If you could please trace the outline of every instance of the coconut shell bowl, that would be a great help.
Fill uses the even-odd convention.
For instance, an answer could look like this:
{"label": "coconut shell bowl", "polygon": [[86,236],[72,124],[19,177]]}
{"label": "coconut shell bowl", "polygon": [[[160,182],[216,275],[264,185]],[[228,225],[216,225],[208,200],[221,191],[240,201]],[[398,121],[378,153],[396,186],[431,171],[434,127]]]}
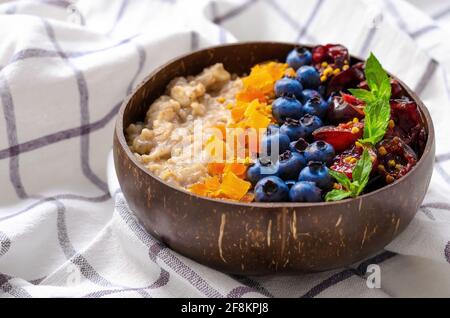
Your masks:
{"label": "coconut shell bowl", "polygon": [[427,135],[427,139],[423,153],[415,166],[407,175],[386,186],[355,198],[334,202],[306,203],[243,203],[197,196],[186,190],[172,186],[151,173],[140,163],[130,150],[127,144],[124,131],[125,127],[144,118],[149,105],[164,92],[166,86],[175,77],[199,74],[205,67],[221,62],[229,72],[241,75],[245,74],[256,64],[270,60],[284,61],[287,54],[294,48],[295,44],[285,43],[260,42],[225,45],[209,48],[179,57],[152,72],[123,103],[118,115],[114,137],[114,157],[117,174],[122,190],[130,208],[148,232],[175,251],[200,263],[224,272],[245,275],[261,275],[279,273],[299,273],[323,271],[346,266],[364,259],[382,249],[406,228],[416,213],[425,195],[431,178],[435,153],[435,136],[430,115],[423,103],[415,93],[394,76],[412,100],[416,101]]}

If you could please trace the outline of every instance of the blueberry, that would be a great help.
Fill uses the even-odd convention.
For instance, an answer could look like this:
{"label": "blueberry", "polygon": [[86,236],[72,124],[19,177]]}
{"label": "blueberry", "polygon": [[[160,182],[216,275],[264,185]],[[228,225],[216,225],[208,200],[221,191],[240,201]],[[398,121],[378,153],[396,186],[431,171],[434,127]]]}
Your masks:
{"label": "blueberry", "polygon": [[298,180],[301,181],[306,181],[313,182],[320,188],[324,190],[330,189],[333,183],[333,179],[329,174],[329,170],[326,165],[321,162],[315,162],[313,161],[308,163],[308,165],[300,172]]}
{"label": "blueberry", "polygon": [[277,174],[280,178],[284,180],[288,180],[297,178],[300,172],[306,165],[306,161],[303,154],[296,152],[292,152],[288,150],[281,154],[279,158],[279,162]]}
{"label": "blueberry", "polygon": [[[279,132],[271,133],[269,131],[267,135],[263,137],[261,147],[261,154],[271,156],[272,154],[275,156],[279,156],[279,154],[283,153],[287,150],[289,149],[290,144],[290,140],[288,136],[286,134]],[[278,152],[274,154],[273,150],[276,150],[276,147],[278,147]]]}
{"label": "blueberry", "polygon": [[304,104],[311,99],[317,96],[320,97],[321,97],[320,93],[318,91],[310,89],[304,89],[302,93],[303,95],[302,103]]}
{"label": "blueberry", "polygon": [[293,188],[291,187],[297,183],[297,181],[293,180],[288,180],[286,181],[285,182],[285,183],[288,187],[289,189]]}
{"label": "blueberry", "polygon": [[293,120],[288,118],[285,122],[280,128],[280,132],[288,135],[291,141],[295,141],[301,138],[306,138],[310,136],[315,130],[323,126],[321,119],[316,116],[313,116],[308,114],[304,116],[299,120]]}
{"label": "blueberry", "polygon": [[289,148],[291,152],[298,152],[302,154],[304,154],[305,149],[307,148],[309,144],[303,138],[299,138],[299,139],[290,143],[290,148]]}
{"label": "blueberry", "polygon": [[289,194],[289,198],[291,202],[318,202],[322,201],[322,193],[321,189],[316,186],[314,182],[301,181],[294,184],[290,189]]}
{"label": "blueberry", "polygon": [[320,83],[320,75],[318,71],[312,66],[301,66],[297,71],[297,78],[303,86],[305,88],[316,89],[319,87]]}
{"label": "blueberry", "polygon": [[329,106],[329,103],[322,98],[321,96],[315,96],[309,100],[305,103],[303,107],[303,111],[304,113],[322,117],[326,114]]}
{"label": "blueberry", "polygon": [[274,124],[270,124],[267,128],[267,134],[274,134],[279,132],[280,126]]}
{"label": "blueberry", "polygon": [[296,70],[301,66],[311,64],[312,60],[312,55],[310,51],[306,48],[295,48],[289,53],[287,57],[286,62],[289,66]]}
{"label": "blueberry", "polygon": [[303,115],[303,108],[301,103],[297,99],[290,97],[278,97],[272,104],[272,113],[275,119],[279,122],[283,122],[287,119],[285,118],[300,119]]}
{"label": "blueberry", "polygon": [[321,140],[314,142],[308,146],[305,150],[305,155],[307,162],[312,161],[319,161],[325,163],[331,163],[335,155],[335,152],[333,146]]}
{"label": "blueberry", "polygon": [[322,96],[326,96],[327,88],[327,86],[325,85],[320,85],[317,90],[320,95]]}
{"label": "blueberry", "polygon": [[293,78],[290,78],[286,77],[277,81],[275,84],[274,90],[277,97],[286,96],[294,97],[298,99],[298,100],[302,100],[303,98],[303,87],[301,83],[297,80]]}
{"label": "blueberry", "polygon": [[247,173],[247,180],[251,182],[254,185],[260,180],[265,177],[276,174],[278,170],[278,164],[271,165],[270,160],[265,161],[263,158],[259,158],[253,165],[248,168]]}
{"label": "blueberry", "polygon": [[302,126],[299,120],[292,119],[288,118],[285,122],[280,128],[280,132],[286,134],[290,139],[292,141],[299,140],[297,139],[302,138],[306,137],[307,133],[305,127]]}
{"label": "blueberry", "polygon": [[262,179],[256,184],[254,193],[255,195],[255,201],[260,202],[278,202],[287,201],[289,196],[289,189],[283,180],[278,177],[274,176],[270,176]]}
{"label": "blueberry", "polygon": [[323,124],[320,118],[316,116],[308,114],[306,114],[300,119],[300,123],[303,128],[304,126],[304,128],[306,132],[306,136],[310,136],[315,130],[323,126]]}

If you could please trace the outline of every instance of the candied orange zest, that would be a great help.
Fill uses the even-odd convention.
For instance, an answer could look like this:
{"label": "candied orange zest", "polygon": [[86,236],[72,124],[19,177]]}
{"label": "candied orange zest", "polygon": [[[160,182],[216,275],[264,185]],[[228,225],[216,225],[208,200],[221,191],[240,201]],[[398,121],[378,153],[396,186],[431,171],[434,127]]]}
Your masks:
{"label": "candied orange zest", "polygon": [[243,202],[249,203],[254,201],[255,195],[252,193],[246,193],[241,199],[240,201]]}
{"label": "candied orange zest", "polygon": [[217,163],[213,162],[215,163],[208,163],[207,167],[209,175],[221,175],[223,172],[225,167],[225,163]]}
{"label": "candied orange zest", "polygon": [[218,191],[219,191],[221,184],[219,178],[220,177],[214,176],[210,177],[208,177],[202,182],[196,183],[188,187],[188,190],[198,195],[207,196],[212,196]]}
{"label": "candied orange zest", "polygon": [[[245,180],[248,166],[251,160],[246,160],[250,154],[258,153],[259,140],[261,136],[257,136],[257,143],[250,142],[248,136],[244,134],[245,138],[241,138],[239,130],[235,130],[234,135],[227,136],[226,128],[241,128],[242,133],[249,130],[247,128],[264,129],[273,121],[271,103],[275,97],[274,90],[274,83],[284,76],[295,76],[295,71],[288,68],[287,64],[272,62],[267,62],[253,67],[249,75],[242,79],[243,87],[236,95],[236,102],[225,107],[230,110],[232,122],[227,125],[223,124],[214,126],[224,135],[221,139],[214,135],[209,138],[206,144],[206,151],[214,160],[206,166],[210,176],[201,182],[192,185],[187,189],[194,193],[215,198],[223,198],[245,202],[250,202],[254,200],[254,195],[248,192],[252,184]],[[243,154],[234,154],[231,161],[224,162],[227,153],[228,147],[238,151],[244,147],[245,158],[239,159]],[[220,149],[224,150],[223,156],[220,153]]]}
{"label": "candied orange zest", "polygon": [[240,178],[230,171],[223,173],[223,178],[221,186],[219,191],[227,197],[234,200],[239,200],[244,197],[247,193],[251,186],[251,183]]}
{"label": "candied orange zest", "polygon": [[241,178],[245,177],[245,175],[247,171],[247,165],[242,163],[229,163],[225,165],[223,171],[224,173],[231,172],[235,174],[237,176]]}

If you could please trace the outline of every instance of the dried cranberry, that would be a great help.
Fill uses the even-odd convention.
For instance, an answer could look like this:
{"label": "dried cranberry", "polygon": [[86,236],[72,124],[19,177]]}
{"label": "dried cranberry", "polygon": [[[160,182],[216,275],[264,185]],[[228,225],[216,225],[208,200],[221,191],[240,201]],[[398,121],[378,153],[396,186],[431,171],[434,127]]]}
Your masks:
{"label": "dried cranberry", "polygon": [[[332,165],[330,169],[346,174],[351,180],[352,177],[352,172],[356,164],[360,158],[363,152],[363,148],[354,146],[353,148],[347,150],[336,156]],[[372,169],[373,171],[378,164],[377,159],[377,155],[373,147],[367,147],[368,152],[372,160]]]}
{"label": "dried cranberry", "polygon": [[327,94],[330,95],[335,92],[345,91],[350,88],[358,87],[365,79],[363,68],[364,64],[362,62],[353,65],[348,69],[344,71],[333,77],[330,81],[328,85]]}
{"label": "dried cranberry", "polygon": [[345,61],[349,62],[350,58],[349,53],[347,48],[342,45],[336,44],[328,44],[326,45],[322,45],[314,47],[312,51],[312,55],[313,55],[312,59],[314,64],[319,64],[323,62],[326,62],[330,64],[334,64],[335,66],[340,68],[344,65]]}
{"label": "dried cranberry", "polygon": [[385,139],[377,144],[377,152],[379,161],[378,170],[379,174],[382,175],[386,183],[390,183],[402,177],[406,174],[414,167],[417,162],[417,156],[413,149],[406,144],[400,137],[395,137],[390,139]]}
{"label": "dried cranberry", "polygon": [[318,140],[322,140],[332,145],[336,152],[340,152],[345,150],[351,147],[356,141],[362,137],[364,125],[362,122],[357,122],[349,121],[351,122],[339,124],[336,128],[336,126],[325,126],[318,129],[313,132],[314,139]]}
{"label": "dried cranberry", "polygon": [[341,94],[341,96],[337,96],[333,97],[328,111],[328,118],[331,123],[337,124],[342,122],[346,122],[355,118],[361,119],[364,118],[364,104],[358,99],[351,95],[345,94]]}
{"label": "dried cranberry", "polygon": [[422,153],[426,143],[426,132],[416,103],[408,98],[391,100],[390,104],[391,106],[391,121],[385,136],[387,138],[400,137],[405,143],[411,147],[418,153]]}

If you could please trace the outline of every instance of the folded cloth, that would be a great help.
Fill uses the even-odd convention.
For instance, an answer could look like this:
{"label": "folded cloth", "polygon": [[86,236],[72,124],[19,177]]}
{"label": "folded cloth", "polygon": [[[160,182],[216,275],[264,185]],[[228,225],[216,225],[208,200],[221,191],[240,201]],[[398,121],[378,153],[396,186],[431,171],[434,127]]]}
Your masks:
{"label": "folded cloth", "polygon": [[[450,124],[450,87],[449,6],[439,0],[389,1],[320,0],[307,1],[282,0],[156,0],[150,1],[128,0],[62,0],[0,1],[0,295],[6,297],[365,297],[450,296]],[[146,233],[130,211],[118,185],[110,154],[115,116],[124,97],[153,69],[173,57],[209,45],[246,40],[273,40],[307,43],[343,43],[353,53],[364,58],[372,50],[388,70],[402,79],[420,95],[432,114],[437,135],[437,159],[430,188],[420,209],[409,227],[383,251],[360,264],[332,271],[308,275],[250,277],[232,276],[215,271],[177,254]],[[380,269],[381,287],[366,282],[367,269]]]}

